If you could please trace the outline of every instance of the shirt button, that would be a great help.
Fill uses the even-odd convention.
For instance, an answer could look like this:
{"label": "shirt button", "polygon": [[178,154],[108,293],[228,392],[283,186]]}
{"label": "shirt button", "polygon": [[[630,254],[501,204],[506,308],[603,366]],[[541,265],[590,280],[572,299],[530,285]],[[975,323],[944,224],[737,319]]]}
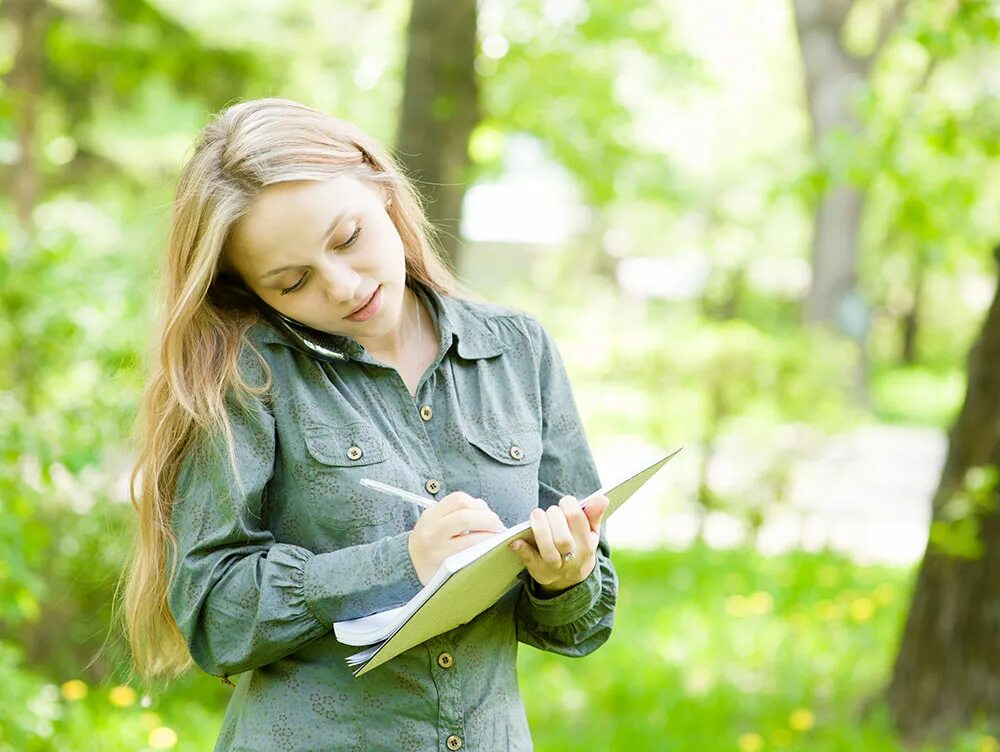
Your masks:
{"label": "shirt button", "polygon": [[434,479],[428,479],[425,484],[425,488],[430,494],[435,494],[439,491],[441,487],[440,482]]}
{"label": "shirt button", "polygon": [[515,445],[510,448],[509,453],[512,458],[516,460],[521,460],[523,457],[523,449],[519,446]]}
{"label": "shirt button", "polygon": [[347,453],[348,458],[352,460],[357,460],[361,458],[363,454],[362,449],[357,446],[351,446]]}
{"label": "shirt button", "polygon": [[428,405],[424,405],[420,407],[419,413],[421,417],[425,422],[430,421],[433,415],[433,409]]}
{"label": "shirt button", "polygon": [[439,666],[446,669],[452,667],[454,660],[450,653],[445,652],[438,655],[437,662]]}
{"label": "shirt button", "polygon": [[459,736],[455,735],[450,735],[446,741],[446,745],[449,750],[457,750],[461,748],[462,744],[462,740]]}

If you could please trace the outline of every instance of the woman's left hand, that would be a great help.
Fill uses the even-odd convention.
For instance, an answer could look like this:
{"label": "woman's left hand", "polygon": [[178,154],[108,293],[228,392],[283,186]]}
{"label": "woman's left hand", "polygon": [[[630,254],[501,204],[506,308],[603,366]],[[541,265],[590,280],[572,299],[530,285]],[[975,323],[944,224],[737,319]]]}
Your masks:
{"label": "woman's left hand", "polygon": [[552,596],[577,584],[587,578],[596,565],[596,549],[598,544],[601,519],[609,503],[605,495],[588,497],[586,506],[582,509],[574,496],[563,496],[558,505],[552,505],[546,511],[536,507],[530,515],[531,526],[534,533],[535,545],[525,540],[515,541],[508,545],[521,559],[543,595]]}

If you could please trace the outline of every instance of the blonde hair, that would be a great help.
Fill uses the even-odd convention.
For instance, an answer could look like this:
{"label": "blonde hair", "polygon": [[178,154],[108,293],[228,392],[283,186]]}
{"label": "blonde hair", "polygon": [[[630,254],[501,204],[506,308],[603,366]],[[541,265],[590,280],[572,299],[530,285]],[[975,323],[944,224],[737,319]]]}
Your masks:
{"label": "blonde hair", "polygon": [[146,680],[177,677],[192,665],[190,653],[169,609],[167,595],[172,572],[166,571],[178,548],[170,524],[178,468],[185,453],[202,434],[224,435],[232,459],[233,443],[226,411],[226,396],[230,391],[241,405],[270,389],[271,374],[259,352],[252,350],[264,370],[264,384],[252,385],[242,378],[237,364],[247,331],[260,315],[247,304],[222,306],[210,293],[220,273],[226,273],[224,248],[231,229],[264,187],[287,181],[308,180],[323,181],[347,173],[381,187],[392,201],[388,212],[403,242],[407,276],[445,295],[479,297],[456,278],[440,258],[436,234],[425,213],[420,195],[387,151],[356,126],[285,98],[266,98],[237,103],[222,111],[204,128],[179,176],[160,286],[162,308],[159,329],[150,354],[148,378],[135,426],[137,458],[130,477],[130,499],[138,515],[132,560],[123,575],[124,595],[119,614],[132,653],[131,679],[137,671]]}

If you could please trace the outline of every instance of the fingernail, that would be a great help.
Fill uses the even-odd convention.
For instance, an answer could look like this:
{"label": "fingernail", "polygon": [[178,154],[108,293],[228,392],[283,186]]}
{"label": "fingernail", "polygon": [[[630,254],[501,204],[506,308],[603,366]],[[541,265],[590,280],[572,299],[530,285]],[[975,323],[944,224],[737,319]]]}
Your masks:
{"label": "fingernail", "polygon": [[522,545],[520,541],[516,541],[511,544],[511,549],[517,551],[519,551],[522,547]]}

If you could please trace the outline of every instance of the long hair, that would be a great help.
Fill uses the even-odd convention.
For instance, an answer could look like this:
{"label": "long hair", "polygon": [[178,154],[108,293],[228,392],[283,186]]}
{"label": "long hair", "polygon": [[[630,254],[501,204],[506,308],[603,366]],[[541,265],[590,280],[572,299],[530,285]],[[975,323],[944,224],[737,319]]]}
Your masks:
{"label": "long hair", "polygon": [[268,391],[272,375],[259,351],[252,350],[264,370],[263,384],[249,384],[241,375],[238,363],[246,332],[260,316],[250,305],[223,305],[210,293],[220,273],[225,273],[224,249],[232,227],[264,187],[288,181],[324,181],[345,173],[381,186],[391,201],[389,214],[402,240],[407,275],[442,294],[476,298],[476,294],[455,278],[441,259],[435,231],[426,216],[421,197],[390,153],[356,126],[287,99],[267,98],[236,103],[218,114],[202,131],[178,179],[160,285],[161,316],[148,358],[146,386],[135,425],[136,461],[131,473],[129,495],[138,516],[132,559],[123,576],[124,596],[120,614],[131,651],[131,678],[137,672],[145,679],[177,677],[194,663],[169,609],[166,595],[173,572],[166,571],[178,548],[170,524],[178,468],[187,450],[205,433],[226,438],[230,458],[234,458],[233,441],[226,410],[227,393],[243,405]]}

